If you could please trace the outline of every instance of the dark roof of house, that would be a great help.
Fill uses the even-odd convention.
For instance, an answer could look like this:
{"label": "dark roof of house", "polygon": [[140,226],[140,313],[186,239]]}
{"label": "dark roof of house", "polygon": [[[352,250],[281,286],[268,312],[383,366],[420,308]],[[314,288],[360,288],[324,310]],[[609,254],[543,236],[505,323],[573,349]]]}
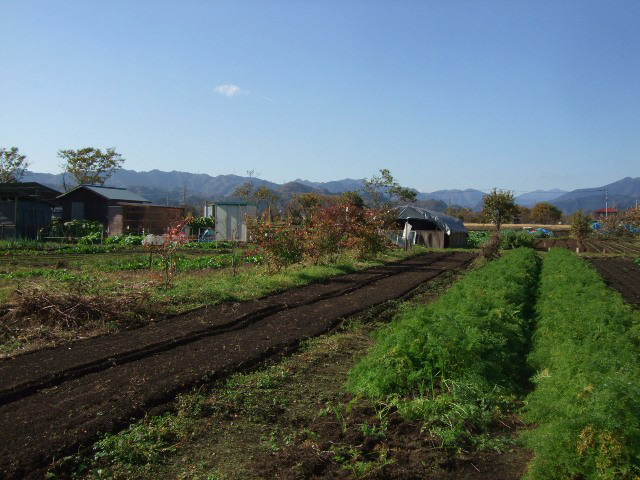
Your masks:
{"label": "dark roof of house", "polygon": [[223,205],[232,206],[257,206],[257,204],[253,202],[251,202],[240,200],[236,201],[232,200],[228,201],[222,201],[218,202],[208,203],[208,205],[216,205],[225,206]]}
{"label": "dark roof of house", "polygon": [[185,210],[185,207],[175,206],[170,206],[158,204],[149,203],[145,203],[141,204],[140,202],[117,202],[118,205],[123,206],[146,207],[144,208],[151,207],[156,208]]}
{"label": "dark roof of house", "polygon": [[121,201],[143,203],[152,203],[140,195],[139,195],[129,191],[127,189],[118,187],[107,187],[100,185],[81,185],[62,195],[58,198],[61,198],[79,189],[87,189],[99,195],[108,200],[117,201]]}
{"label": "dark roof of house", "polygon": [[400,207],[396,207],[396,219],[401,220],[417,219],[426,220],[436,225],[440,230],[444,231],[448,234],[455,233],[468,232],[462,221],[456,218],[440,212],[437,212],[414,206],[402,206]]}
{"label": "dark roof of house", "polygon": [[15,183],[0,183],[0,195],[43,201],[47,203],[53,203],[60,194],[60,192],[42,184],[35,182],[19,182]]}

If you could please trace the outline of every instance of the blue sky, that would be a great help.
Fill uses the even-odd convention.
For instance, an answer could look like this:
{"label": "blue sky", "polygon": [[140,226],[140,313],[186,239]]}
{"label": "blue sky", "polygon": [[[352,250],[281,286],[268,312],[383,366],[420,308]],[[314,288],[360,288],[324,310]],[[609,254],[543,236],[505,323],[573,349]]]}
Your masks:
{"label": "blue sky", "polygon": [[58,173],[58,149],[114,146],[126,159],[125,168],[191,171],[216,175],[254,170],[264,179],[280,182],[301,178],[318,181],[367,177],[387,167],[402,184],[427,192],[446,188],[567,189],[602,185],[640,172],[640,2],[634,1],[281,1],[160,1],[156,0],[64,1],[0,0],[0,147],[17,146],[30,160],[34,171]]}

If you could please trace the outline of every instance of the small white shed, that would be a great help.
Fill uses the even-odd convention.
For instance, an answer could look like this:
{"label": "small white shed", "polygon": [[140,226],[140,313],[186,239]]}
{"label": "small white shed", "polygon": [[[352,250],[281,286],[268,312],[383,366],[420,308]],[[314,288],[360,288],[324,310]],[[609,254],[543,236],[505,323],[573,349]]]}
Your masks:
{"label": "small white shed", "polygon": [[249,240],[249,236],[245,220],[246,217],[251,217],[255,219],[257,216],[257,206],[248,202],[236,201],[230,201],[228,202],[220,202],[212,204],[206,204],[204,211],[205,216],[209,216],[214,215],[215,225],[215,239],[218,241],[233,240],[245,242]]}

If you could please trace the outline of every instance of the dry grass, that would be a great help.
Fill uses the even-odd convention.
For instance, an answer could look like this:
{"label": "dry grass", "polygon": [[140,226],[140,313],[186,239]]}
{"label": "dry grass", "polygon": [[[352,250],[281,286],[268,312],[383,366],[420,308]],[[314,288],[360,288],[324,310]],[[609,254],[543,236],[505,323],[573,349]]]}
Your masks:
{"label": "dry grass", "polygon": [[69,290],[57,290],[48,285],[29,283],[15,290],[0,317],[0,342],[13,342],[15,350],[26,350],[76,339],[134,327],[146,322],[154,313],[158,306],[150,302],[151,292],[150,285],[142,283],[134,287],[107,295],[89,294],[85,285],[78,285]]}

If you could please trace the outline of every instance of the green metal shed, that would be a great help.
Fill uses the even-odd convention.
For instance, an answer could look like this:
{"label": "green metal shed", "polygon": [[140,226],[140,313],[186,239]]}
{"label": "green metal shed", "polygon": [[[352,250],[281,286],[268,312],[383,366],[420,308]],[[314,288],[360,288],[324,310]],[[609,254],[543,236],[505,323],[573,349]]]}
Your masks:
{"label": "green metal shed", "polygon": [[35,182],[23,182],[21,183],[0,183],[0,239],[36,239],[40,230],[47,227],[51,224],[53,207],[57,204],[55,198],[61,193],[49,187]]}

